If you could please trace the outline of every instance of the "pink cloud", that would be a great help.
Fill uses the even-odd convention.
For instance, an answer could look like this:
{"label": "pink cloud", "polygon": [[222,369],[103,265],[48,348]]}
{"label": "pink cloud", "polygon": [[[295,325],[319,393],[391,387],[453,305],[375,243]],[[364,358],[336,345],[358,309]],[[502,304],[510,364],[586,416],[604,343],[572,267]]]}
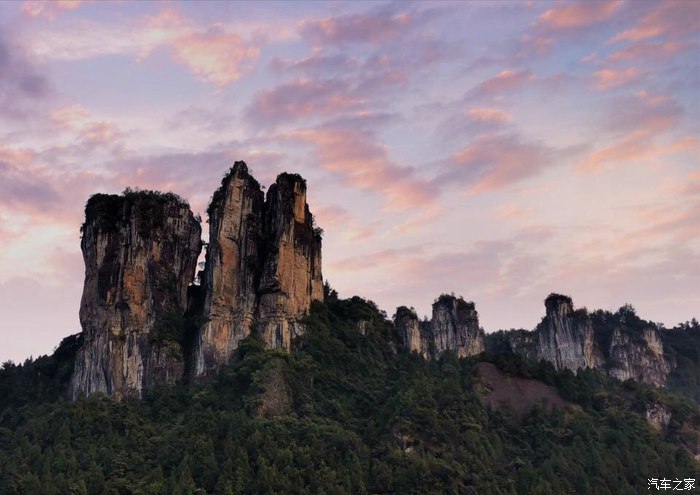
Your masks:
{"label": "pink cloud", "polygon": [[494,123],[506,123],[512,121],[512,116],[505,111],[495,108],[470,108],[467,112],[468,117],[472,120],[481,122]]}
{"label": "pink cloud", "polygon": [[200,76],[203,80],[218,86],[224,86],[240,78],[243,73],[249,70],[249,65],[259,57],[260,51],[259,47],[247,43],[241,37],[231,33],[227,33],[218,28],[214,28],[203,32],[188,34],[174,40],[172,44],[175,59],[185,65],[195,74]]}
{"label": "pink cloud", "polygon": [[684,113],[683,108],[673,99],[663,94],[646,91],[639,91],[632,96],[616,99],[614,108],[610,110],[606,123],[606,127],[613,132],[620,132],[626,135],[636,134],[642,137],[650,138],[660,134],[678,125]]}
{"label": "pink cloud", "polygon": [[647,140],[645,136],[637,132],[634,132],[610,145],[595,151],[578,164],[578,170],[584,172],[601,172],[607,164],[633,161],[637,162],[649,159],[655,157],[659,152],[659,147]]}
{"label": "pink cloud", "polygon": [[61,11],[75,10],[82,4],[87,3],[83,0],[54,0],[50,1],[46,0],[28,0],[23,3],[21,11],[25,14],[32,17],[43,16],[53,20]]}
{"label": "pink cloud", "polygon": [[540,23],[545,26],[554,29],[571,29],[587,27],[611,19],[617,11],[624,3],[619,0],[614,1],[583,1],[571,4],[565,4],[545,11],[539,18]]}
{"label": "pink cloud", "polygon": [[386,147],[379,143],[371,132],[350,128],[336,128],[327,127],[292,132],[289,136],[313,145],[316,149],[320,166],[324,169],[339,175],[351,186],[376,192],[384,195],[387,210],[402,211],[414,208],[416,204],[433,204],[437,195],[428,181],[415,177],[413,169],[397,165],[389,159]]}
{"label": "pink cloud", "polygon": [[468,94],[476,96],[484,96],[507,92],[522,87],[529,81],[535,80],[532,72],[528,70],[504,70],[495,76],[484,81],[468,92]]}
{"label": "pink cloud", "polygon": [[646,60],[663,61],[670,59],[676,55],[691,48],[697,44],[687,42],[670,41],[659,43],[643,43],[633,44],[623,49],[613,52],[608,56],[608,60],[613,62],[624,61]]}
{"label": "pink cloud", "polygon": [[612,164],[648,160],[654,158],[663,153],[675,152],[693,148],[694,140],[686,139],[674,142],[667,146],[661,146],[655,143],[656,138],[673,129],[679,124],[684,110],[672,99],[664,95],[639,90],[634,96],[618,99],[610,113],[606,125],[607,129],[621,136],[610,144],[591,153],[578,164],[578,170],[584,172],[600,172]]}
{"label": "pink cloud", "polygon": [[393,39],[414,27],[418,21],[416,15],[403,12],[396,14],[386,11],[378,11],[373,13],[353,14],[348,14],[321,20],[305,21],[301,26],[301,31],[303,35],[319,45],[327,45],[353,43],[378,43]]}
{"label": "pink cloud", "polygon": [[336,80],[320,80],[298,79],[259,93],[247,110],[246,115],[249,120],[259,125],[275,125],[283,122],[296,120],[313,116],[326,116],[357,108],[365,101],[362,97],[354,95],[345,82]]}
{"label": "pink cloud", "polygon": [[678,0],[668,0],[663,2],[659,2],[657,7],[646,15],[632,28],[624,31],[613,38],[611,42],[644,40],[661,36],[677,37],[700,32],[700,4],[694,1]]}
{"label": "pink cloud", "polygon": [[607,68],[596,71],[592,74],[594,88],[600,91],[608,90],[626,86],[636,81],[639,77],[639,73],[637,69],[633,67],[619,70]]}
{"label": "pink cloud", "polygon": [[450,185],[465,186],[468,192],[474,194],[502,189],[537,175],[553,163],[553,154],[551,150],[540,144],[524,142],[514,136],[483,136],[478,138],[471,144],[453,155],[447,162],[447,171],[437,178],[436,182],[442,185]]}

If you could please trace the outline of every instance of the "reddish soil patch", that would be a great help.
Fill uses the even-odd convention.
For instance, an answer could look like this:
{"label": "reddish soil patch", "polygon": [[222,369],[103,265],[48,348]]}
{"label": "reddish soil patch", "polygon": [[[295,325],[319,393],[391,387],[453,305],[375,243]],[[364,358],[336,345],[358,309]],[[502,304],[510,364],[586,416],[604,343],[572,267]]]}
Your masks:
{"label": "reddish soil patch", "polygon": [[484,394],[485,401],[489,406],[496,407],[504,405],[511,407],[515,412],[521,415],[528,411],[533,405],[543,402],[552,408],[562,408],[573,405],[562,398],[554,387],[545,384],[538,380],[511,376],[500,370],[492,363],[480,362],[476,367],[479,375],[485,383],[488,389]]}

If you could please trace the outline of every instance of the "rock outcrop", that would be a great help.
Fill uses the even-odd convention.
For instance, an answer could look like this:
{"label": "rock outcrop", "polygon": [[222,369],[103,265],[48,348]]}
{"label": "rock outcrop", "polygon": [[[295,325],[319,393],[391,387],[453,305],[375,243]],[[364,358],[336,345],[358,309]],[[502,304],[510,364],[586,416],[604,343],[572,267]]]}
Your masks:
{"label": "rock outcrop", "polygon": [[[614,378],[622,380],[631,379],[657,386],[664,386],[672,367],[665,357],[662,340],[657,329],[638,318],[631,309],[624,307],[616,314],[601,312],[590,314],[584,309],[575,310],[571,298],[557,294],[551,294],[545,301],[546,315],[534,332],[512,331],[504,333],[510,350],[527,358],[538,360],[543,359],[552,363],[557,370],[568,369],[575,371],[586,368],[599,369]],[[490,349],[498,353],[504,349]]]}
{"label": "rock outcrop", "polygon": [[215,193],[209,208],[210,226],[210,239],[203,278],[206,285],[204,317],[207,321],[201,329],[196,342],[194,372],[196,376],[205,375],[228,363],[241,340],[254,331],[260,335],[268,347],[280,347],[290,350],[293,339],[304,332],[304,327],[297,321],[309,311],[312,300],[323,300],[323,282],[321,268],[321,237],[306,202],[306,183],[299,175],[283,173],[269,189],[265,200],[259,183],[250,175],[245,162],[236,162]]}
{"label": "rock outcrop", "polygon": [[281,347],[290,349],[292,339],[305,331],[298,320],[308,312],[313,300],[323,300],[323,282],[321,268],[321,237],[314,227],[313,217],[306,202],[306,181],[298,175],[285,173],[278,176],[276,182],[270,187],[266,196],[263,247],[265,255],[260,282],[258,287],[259,301],[256,317],[256,329],[268,347]]}
{"label": "rock outcrop", "polygon": [[117,396],[141,396],[141,391],[158,383],[176,380],[182,377],[184,370],[182,342],[184,337],[184,317],[187,307],[187,289],[192,280],[201,247],[201,227],[184,201],[172,194],[127,190],[122,196],[99,194],[92,196],[86,206],[81,245],[86,273],[80,309],[80,320],[83,331],[84,343],[77,355],[70,391],[71,398],[96,392]]}
{"label": "rock outcrop", "polygon": [[599,368],[603,362],[602,356],[594,339],[594,333],[591,321],[587,317],[575,314],[571,298],[556,294],[552,294],[545,300],[546,316],[537,330],[537,357],[550,362],[558,369],[570,369],[575,371],[580,368]]}
{"label": "rock outcrop", "polygon": [[473,302],[467,302],[463,299],[448,295],[442,295],[434,303],[432,309],[431,331],[435,346],[435,350],[438,355],[446,350],[454,350],[459,357],[477,355],[485,350],[484,341],[484,331],[479,327],[478,316]]}
{"label": "rock outcrop", "polygon": [[474,303],[466,301],[460,297],[443,294],[434,303],[432,309],[432,319],[428,322],[421,322],[414,311],[404,306],[398,307],[394,316],[394,322],[404,348],[410,352],[417,352],[425,357],[438,356],[445,351],[450,350],[455,351],[460,358],[481,354],[485,349],[483,329],[479,327],[478,316]]}
{"label": "rock outcrop", "polygon": [[199,334],[195,352],[195,374],[201,375],[208,369],[214,369],[229,362],[240,341],[252,332],[257,305],[257,287],[263,258],[262,243],[264,197],[260,185],[248,172],[247,165],[238,161],[224,178],[220,187],[214,194],[208,210],[210,231],[202,283],[205,287],[204,313],[206,321]]}
{"label": "rock outcrop", "polygon": [[394,318],[395,325],[404,348],[409,352],[416,352],[425,357],[429,357],[431,334],[429,328],[420,321],[415,311],[404,306],[397,308]]}

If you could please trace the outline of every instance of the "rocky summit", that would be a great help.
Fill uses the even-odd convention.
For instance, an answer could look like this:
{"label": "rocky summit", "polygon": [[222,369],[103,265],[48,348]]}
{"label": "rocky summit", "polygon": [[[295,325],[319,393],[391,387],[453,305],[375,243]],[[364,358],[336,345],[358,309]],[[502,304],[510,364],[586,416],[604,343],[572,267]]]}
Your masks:
{"label": "rocky summit", "polygon": [[[295,341],[307,331],[303,322],[314,301],[324,301],[324,286],[321,265],[321,230],[317,228],[306,198],[307,182],[297,174],[281,173],[266,193],[241,160],[231,168],[212,197],[208,210],[209,233],[204,270],[198,273],[199,285],[192,282],[202,246],[200,223],[184,200],[173,194],[128,189],[121,195],[96,194],[87,201],[81,244],[86,270],[80,313],[82,337],[69,390],[70,398],[101,392],[108,395],[141,397],[144,390],[156,384],[209,377],[233,360],[241,342],[252,334],[258,336],[265,347],[292,350]],[[546,360],[557,370],[597,369],[618,380],[632,379],[663,387],[676,364],[668,356],[658,329],[637,317],[629,307],[615,314],[575,309],[570,297],[552,293],[545,301],[545,316],[535,330],[499,332],[486,336],[479,322],[475,304],[445,293],[433,303],[431,319],[420,321],[415,311],[404,306],[397,308],[388,336],[391,349],[402,348],[431,360],[450,350],[460,357],[507,352],[535,361]],[[368,321],[359,320],[356,331],[367,337]]]}
{"label": "rocky summit", "polygon": [[236,162],[214,194],[208,209],[210,232],[204,271],[200,273],[201,286],[192,285],[198,258],[202,248],[200,224],[185,201],[173,194],[128,189],[123,195],[95,194],[87,203],[82,231],[82,250],[86,268],[86,275],[80,313],[84,342],[78,353],[70,391],[71,398],[96,392],[117,396],[141,396],[143,390],[160,383],[208,375],[229,362],[242,339],[255,331],[269,347],[290,349],[294,338],[305,331],[299,320],[310,310],[311,301],[323,299],[323,281],[321,269],[321,236],[306,202],[306,181],[297,174],[280,174],[265,196],[259,183],[250,175],[245,162]]}

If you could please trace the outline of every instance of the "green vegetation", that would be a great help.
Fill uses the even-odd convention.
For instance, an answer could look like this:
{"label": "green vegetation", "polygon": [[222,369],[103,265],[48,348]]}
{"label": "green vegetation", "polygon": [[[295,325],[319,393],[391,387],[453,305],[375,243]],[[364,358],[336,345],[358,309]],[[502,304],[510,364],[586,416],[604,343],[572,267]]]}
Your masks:
{"label": "green vegetation", "polygon": [[137,226],[139,233],[143,236],[148,236],[152,230],[163,225],[165,218],[165,206],[170,203],[189,208],[188,204],[182,197],[170,192],[165,193],[158,191],[126,188],[121,195],[107,194],[100,193],[92,195],[86,203],[85,212],[86,222],[80,227],[80,232],[83,233],[88,224],[93,224],[97,232],[110,233],[118,231],[120,224],[126,221],[134,210],[138,211],[139,222]]}
{"label": "green vegetation", "polygon": [[[315,493],[560,494],[646,494],[648,477],[698,477],[698,465],[676,441],[681,434],[685,443],[694,441],[687,425],[699,427],[695,405],[641,384],[612,382],[595,371],[557,373],[549,363],[532,363],[507,353],[485,357],[510,374],[538,379],[555,386],[563,397],[576,405],[555,411],[538,404],[521,417],[510,410],[486,408],[479,391],[484,388],[475,372],[476,359],[459,359],[451,352],[429,362],[414,354],[396,352],[394,327],[374,304],[357,297],[343,301],[334,296],[325,304],[315,304],[306,322],[308,330],[293,353],[265,349],[261,341],[252,336],[242,342],[235,361],[208,384],[163,386],[142,400],[116,401],[97,395],[72,404],[32,388],[47,386],[29,379],[37,362],[48,358],[69,367],[75,342],[55,356],[0,370],[0,494],[150,494]],[[642,416],[649,403],[663,403],[673,412],[673,420],[664,434],[653,432]],[[288,395],[277,404],[268,404],[271,390]],[[357,331],[358,321],[370,322],[366,337]]]}

